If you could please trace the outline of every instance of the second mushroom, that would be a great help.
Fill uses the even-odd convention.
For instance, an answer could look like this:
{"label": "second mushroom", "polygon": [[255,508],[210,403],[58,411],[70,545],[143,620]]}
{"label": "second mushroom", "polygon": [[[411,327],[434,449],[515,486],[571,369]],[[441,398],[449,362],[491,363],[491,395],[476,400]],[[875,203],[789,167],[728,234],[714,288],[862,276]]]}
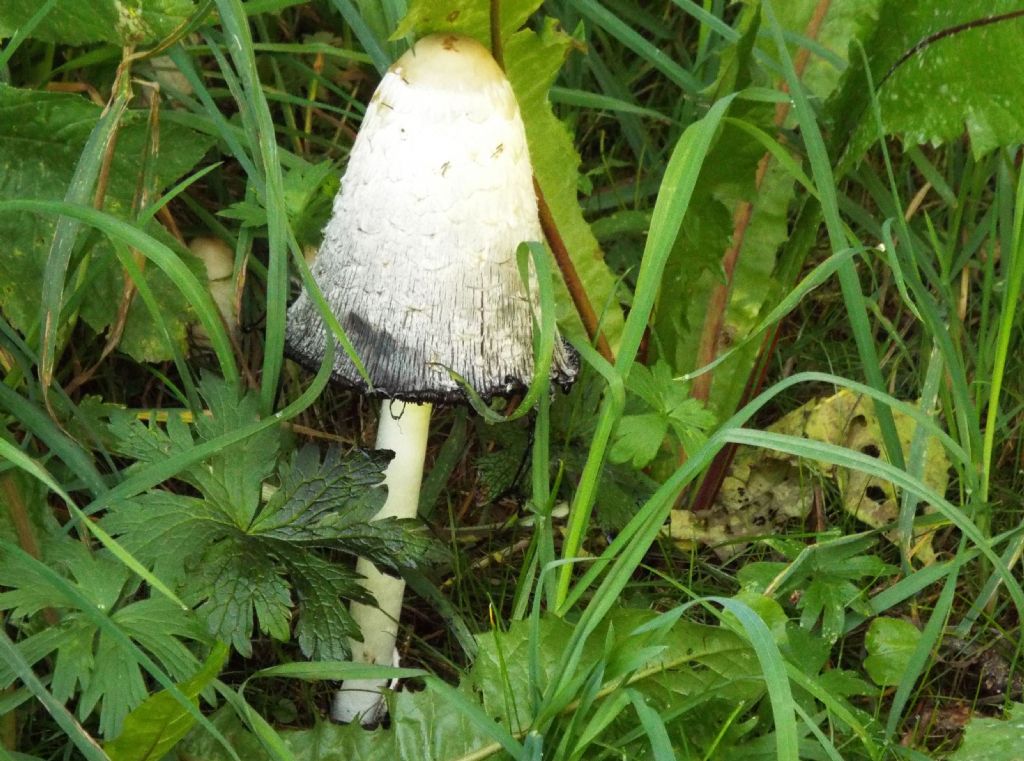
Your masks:
{"label": "second mushroom", "polygon": [[[341,348],[335,352],[334,379],[383,400],[375,447],[396,453],[386,473],[387,501],[378,517],[412,518],[416,516],[432,405],[465,403],[464,392],[453,372],[485,399],[513,394],[529,385],[534,376],[533,333],[534,308],[517,266],[516,253],[521,242],[542,240],[524,127],[511,85],[486,48],[471,38],[449,34],[424,37],[390,67],[368,105],[312,273],[327,302],[347,334],[373,382],[370,389]],[[357,568],[378,606],[353,605],[352,614],[362,630],[362,641],[351,643],[354,661],[392,666],[405,583],[360,558]],[[312,300],[303,292],[288,312],[287,344],[290,355],[307,366],[318,367],[332,338]],[[373,723],[383,715],[382,680],[349,680],[337,695],[331,712],[334,720]],[[557,340],[550,380],[566,387],[577,372],[571,352]]]}

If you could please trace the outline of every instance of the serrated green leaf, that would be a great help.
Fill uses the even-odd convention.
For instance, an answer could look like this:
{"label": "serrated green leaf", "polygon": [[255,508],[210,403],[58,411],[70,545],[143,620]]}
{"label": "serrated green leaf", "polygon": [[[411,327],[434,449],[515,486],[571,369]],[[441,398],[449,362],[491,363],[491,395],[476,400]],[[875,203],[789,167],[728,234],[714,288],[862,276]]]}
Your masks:
{"label": "serrated green leaf", "polygon": [[175,584],[182,578],[187,568],[194,564],[204,548],[228,532],[232,526],[228,517],[204,500],[162,491],[153,491],[118,503],[105,514],[101,522],[102,527],[120,540],[123,546],[165,582]]}
{"label": "serrated green leaf", "polygon": [[[29,664],[55,652],[50,688],[56,700],[67,701],[77,695],[78,718],[85,720],[96,710],[100,711],[99,725],[103,736],[110,737],[119,732],[123,718],[147,696],[145,682],[136,658],[126,650],[122,640],[99,628],[82,609],[83,603],[101,611],[111,611],[111,619],[140,647],[148,651],[174,679],[195,670],[197,661],[181,640],[201,640],[203,636],[174,604],[163,597],[141,600],[115,611],[118,599],[128,579],[127,568],[102,553],[88,551],[83,544],[66,538],[45,544],[48,565],[58,569],[73,583],[79,597],[73,597],[51,584],[47,576],[38,572],[39,565],[22,562],[20,554],[3,552],[0,575],[10,590],[0,595],[0,610],[10,610],[13,618],[21,618],[47,607],[59,612],[60,624],[21,642],[18,647]],[[12,676],[0,671],[0,683],[7,683]]]}
{"label": "serrated green leaf", "polygon": [[[911,5],[894,0],[883,0],[872,32],[863,42],[878,95],[884,134],[897,134],[909,143],[939,143],[957,139],[966,131],[975,157],[1024,140],[1024,100],[1018,96],[1024,89],[1024,76],[1015,53],[1024,30],[1024,21],[1021,17],[971,27],[971,23],[1023,9],[1019,0],[997,0],[983,4],[922,0]],[[828,109],[837,123],[838,136],[852,136],[850,158],[856,160],[878,137],[878,128],[870,107],[869,92],[862,59],[854,53],[842,91]],[[898,65],[901,58],[923,40],[946,30],[954,31],[923,46]]]}
{"label": "serrated green leaf", "polygon": [[864,662],[864,666],[871,679],[880,686],[896,685],[900,683],[921,636],[920,630],[907,620],[886,617],[880,617],[873,620],[868,630],[865,642],[868,655]]}
{"label": "serrated green leaf", "polygon": [[[486,46],[490,47],[490,3],[477,0],[415,0],[410,4],[408,12],[392,36],[392,40],[411,35],[418,37],[435,32],[454,32],[473,37]],[[500,4],[500,33],[504,40],[520,28],[541,4],[541,0],[512,0]]]}
{"label": "serrated green leaf", "polygon": [[[125,718],[123,731],[117,738],[103,747],[112,761],[158,761],[185,736],[195,722],[194,718],[168,691],[164,690],[149,697]],[[197,675],[178,685],[180,691],[198,705],[198,696],[213,680],[219,673],[228,655],[228,648],[218,643]]]}
{"label": "serrated green leaf", "polygon": [[[282,541],[327,542],[345,533],[347,527],[355,523],[368,522],[379,512],[386,498],[386,490],[382,488],[383,472],[393,455],[387,451],[355,451],[344,457],[338,448],[329,449],[322,462],[317,447],[306,446],[294,454],[290,463],[280,469],[281,485],[254,521],[248,533]],[[325,522],[329,515],[334,519]]]}
{"label": "serrated green leaf", "polygon": [[201,602],[197,610],[206,620],[210,633],[219,639],[230,642],[239,653],[247,657],[251,655],[251,640],[255,616],[261,631],[278,640],[287,640],[290,632],[291,599],[290,586],[272,559],[260,552],[260,547],[235,538],[222,541],[214,545],[204,554],[194,582],[193,602]]}
{"label": "serrated green leaf", "polygon": [[121,644],[107,632],[100,631],[95,648],[95,661],[91,676],[78,696],[78,716],[84,720],[97,705],[101,705],[100,718],[101,733],[106,737],[112,737],[119,733],[124,719],[133,707],[138,705],[145,699],[147,692],[142,674],[134,659],[127,657]]}
{"label": "serrated green leaf", "polygon": [[821,635],[826,641],[835,642],[844,630],[845,614],[846,608],[854,602],[863,592],[848,580],[831,576],[813,577],[801,596],[797,608],[802,611],[800,623],[803,628],[810,629],[821,619]]}
{"label": "serrated green leaf", "polygon": [[[80,154],[103,109],[76,95],[21,90],[0,84],[0,173],[5,180],[0,189],[0,200],[15,199],[62,200]],[[26,332],[38,318],[41,282],[47,253],[56,223],[52,216],[0,214],[0,237],[7,243],[0,255],[0,305],[14,326]],[[86,252],[89,258],[76,295],[68,295],[92,330],[101,332],[116,319],[125,276],[108,241],[94,235]],[[119,216],[128,217],[136,189],[148,129],[144,112],[128,111],[123,118],[108,179],[105,209]],[[170,122],[161,126],[159,155],[154,158],[154,170],[162,189],[193,167],[212,144],[212,139]],[[162,361],[172,356],[163,336],[141,299],[133,300],[119,348],[141,361]],[[174,283],[158,267],[144,270],[149,288],[164,307],[162,314],[173,339],[184,347],[192,313],[188,303]],[[149,223],[146,231],[171,245],[177,245],[160,225]],[[180,252],[184,263],[205,278],[201,263],[185,251]]]}
{"label": "serrated green leaf", "polygon": [[500,446],[493,451],[484,454],[477,458],[475,464],[480,480],[481,491],[480,500],[485,504],[492,502],[515,486],[517,478],[524,472],[526,464],[525,460],[526,450],[525,445],[521,448],[508,448]]}
{"label": "serrated green leaf", "polygon": [[354,600],[370,604],[374,602],[360,583],[358,575],[347,568],[332,564],[310,553],[293,553],[285,558],[292,576],[298,599],[299,616],[296,626],[296,636],[302,653],[312,660],[338,661],[350,658],[349,639],[362,636],[359,627],[348,612],[347,601]]}
{"label": "serrated green leaf", "polygon": [[620,420],[615,434],[615,438],[609,453],[609,459],[615,463],[631,462],[634,468],[643,468],[655,458],[663,443],[670,424],[664,415],[657,413],[647,413],[636,415],[625,415]]}
{"label": "serrated green leaf", "polygon": [[[101,524],[161,578],[178,585],[191,605],[195,605],[209,632],[249,656],[254,623],[267,635],[282,641],[289,639],[294,590],[297,596],[297,635],[303,652],[316,658],[339,659],[348,656],[347,638],[360,634],[347,612],[345,600],[372,602],[352,571],[320,555],[325,550],[358,554],[385,568],[414,568],[431,553],[432,542],[416,521],[373,520],[384,503],[383,472],[393,455],[387,451],[355,451],[343,456],[339,448],[331,448],[322,459],[317,447],[306,446],[279,465],[280,431],[272,428],[222,449],[177,476],[201,492],[201,499],[158,489],[111,505]],[[259,420],[255,398],[216,378],[204,377],[199,390],[209,409],[190,425],[183,414],[171,411],[165,422],[146,425],[127,412],[113,413],[110,427],[116,450],[143,463],[159,462]],[[263,484],[277,467],[279,484],[265,506],[259,509]],[[174,651],[173,642],[163,641],[166,658]]]}
{"label": "serrated green leaf", "polygon": [[[280,445],[280,431],[272,427],[263,431],[219,452],[203,465],[190,471],[207,498],[217,501],[225,512],[231,515],[239,528],[246,528],[250,523],[258,508],[263,482],[274,472]],[[200,382],[200,392],[209,407],[209,414],[200,416],[194,421],[199,440],[210,441],[221,435],[257,421],[260,417],[257,396],[236,388],[222,379],[208,374]]]}
{"label": "serrated green leaf", "polygon": [[[314,164],[300,164],[290,169],[284,178],[284,198],[285,210],[293,231],[300,245],[317,245],[322,239],[322,232],[330,216],[333,199],[337,193],[340,180],[331,161]],[[219,216],[240,221],[244,228],[261,228],[267,225],[267,210],[256,200],[242,200],[231,205],[219,212]]]}
{"label": "serrated green leaf", "polygon": [[[31,36],[45,41],[74,45],[99,42],[106,42],[120,46],[151,42],[171,32],[195,10],[192,0],[92,0],[88,4],[76,0],[58,0],[55,6],[34,30]],[[0,7],[0,38],[9,37],[33,16],[39,5],[36,0],[6,0]]]}

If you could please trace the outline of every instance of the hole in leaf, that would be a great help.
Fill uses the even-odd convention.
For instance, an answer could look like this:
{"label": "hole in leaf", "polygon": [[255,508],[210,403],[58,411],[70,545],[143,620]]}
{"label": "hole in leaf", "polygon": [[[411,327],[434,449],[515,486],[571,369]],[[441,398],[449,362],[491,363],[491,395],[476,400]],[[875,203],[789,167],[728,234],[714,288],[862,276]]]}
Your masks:
{"label": "hole in leaf", "polygon": [[887,495],[884,489],[876,485],[868,486],[865,492],[866,496],[873,501],[878,503],[885,502],[887,498]]}
{"label": "hole in leaf", "polygon": [[880,450],[875,444],[869,444],[862,447],[860,451],[865,454],[874,458],[878,458],[881,454]]}

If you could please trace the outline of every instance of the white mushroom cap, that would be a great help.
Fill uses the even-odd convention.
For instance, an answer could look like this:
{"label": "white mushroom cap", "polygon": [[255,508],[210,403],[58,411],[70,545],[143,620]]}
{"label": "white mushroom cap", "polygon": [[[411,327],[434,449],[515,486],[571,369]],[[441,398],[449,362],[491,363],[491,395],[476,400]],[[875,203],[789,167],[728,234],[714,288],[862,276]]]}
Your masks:
{"label": "white mushroom cap", "polygon": [[[368,106],[312,274],[364,363],[378,396],[416,401],[459,401],[464,394],[448,370],[458,373],[483,398],[508,394],[529,384],[533,377],[532,312],[515,260],[520,242],[542,240],[523,121],[510,84],[487,50],[473,39],[449,34],[428,36],[420,40],[388,70]],[[303,293],[289,311],[287,337],[290,354],[305,365],[319,366],[329,334],[310,299]],[[572,352],[557,340],[551,379],[563,385],[573,382],[577,369]],[[367,386],[341,348],[335,354],[334,378],[359,389]]]}

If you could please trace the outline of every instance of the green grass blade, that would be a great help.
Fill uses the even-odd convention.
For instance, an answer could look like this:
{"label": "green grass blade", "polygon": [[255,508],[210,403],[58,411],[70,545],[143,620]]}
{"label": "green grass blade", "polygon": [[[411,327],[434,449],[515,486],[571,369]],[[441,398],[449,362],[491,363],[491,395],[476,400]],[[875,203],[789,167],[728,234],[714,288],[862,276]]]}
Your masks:
{"label": "green grass blade", "polygon": [[731,598],[711,597],[707,599],[720,605],[738,619],[760,663],[775,722],[776,758],[782,761],[788,760],[799,761],[799,745],[794,702],[784,660],[767,626],[755,612],[745,604]]}
{"label": "green grass blade", "polygon": [[84,222],[137,250],[162,269],[191,303],[208,335],[212,346],[220,364],[221,372],[228,381],[238,383],[239,376],[230,342],[227,336],[219,313],[205,284],[200,282],[174,252],[164,244],[130,224],[110,215],[92,208],[63,202],[19,201],[0,201],[0,212],[7,211],[52,214]]}
{"label": "green grass blade", "polygon": [[4,630],[0,630],[0,660],[12,671],[40,702],[87,761],[109,761],[108,757],[93,738],[85,730],[61,702],[57,700],[41,682],[21,655],[16,646]]}
{"label": "green grass blade", "polygon": [[[813,111],[793,64],[782,29],[774,14],[771,0],[765,0],[762,6],[769,30],[774,38],[811,166],[829,238],[835,252],[849,247],[847,232],[840,217],[836,191],[836,182],[823,138]],[[865,374],[869,384],[881,390],[886,388],[857,272],[851,263],[839,269],[840,284],[850,323]],[[875,404],[875,411],[882,433],[886,451],[891,461],[899,466],[903,466],[903,454],[892,413],[885,405]]]}
{"label": "green grass blade", "polygon": [[604,29],[623,45],[651,64],[685,92],[695,94],[702,89],[701,83],[689,72],[610,11],[595,0],[570,0],[570,4],[584,17]]}
{"label": "green grass blade", "polygon": [[233,62],[244,87],[244,100],[239,103],[243,119],[257,136],[257,148],[265,185],[263,190],[267,221],[268,249],[268,268],[266,284],[266,324],[260,394],[262,412],[266,414],[272,410],[278,390],[278,383],[283,363],[286,303],[288,294],[287,276],[289,223],[284,195],[284,187],[273,120],[259,77],[248,19],[240,0],[217,0],[217,5]]}
{"label": "green grass blade", "polygon": [[[704,161],[733,96],[718,101],[701,120],[689,126],[678,141],[666,168],[652,216],[649,233],[639,270],[633,304],[623,329],[615,370],[624,384],[644,335],[659,291],[666,263],[678,234]],[[564,560],[577,557],[590,521],[600,470],[603,464],[610,438],[623,408],[617,394],[625,392],[620,389],[614,398],[609,396],[603,401],[597,431],[589,451],[581,482],[572,503],[563,554]],[[563,610],[572,575],[572,566],[568,564],[561,569],[554,609]]]}
{"label": "green grass blade", "polygon": [[362,17],[351,0],[330,0],[331,3],[351,28],[371,59],[379,74],[383,75],[392,62],[390,55],[386,52],[384,42],[377,37]]}
{"label": "green grass blade", "polygon": [[31,17],[15,31],[4,48],[0,53],[0,71],[5,67],[22,43],[31,36],[32,32],[56,5],[57,0],[46,0]]}
{"label": "green grass blade", "polygon": [[[44,397],[52,383],[58,334],[61,328],[61,317],[68,269],[80,226],[80,220],[64,215],[58,218],[54,235],[45,261],[40,299],[40,326],[39,375]],[[120,90],[93,128],[76,165],[74,174],[65,195],[65,204],[84,205],[90,203],[104,157],[112,145],[130,97],[128,78],[123,78],[119,84]]]}
{"label": "green grass blade", "polygon": [[[903,673],[889,707],[886,725],[886,737],[892,740],[898,729],[904,710],[911,699],[919,678],[928,668],[932,653],[942,635],[943,630],[955,603],[960,565],[954,564],[929,616],[928,621]],[[962,537],[957,555],[964,550],[965,541]]]}

